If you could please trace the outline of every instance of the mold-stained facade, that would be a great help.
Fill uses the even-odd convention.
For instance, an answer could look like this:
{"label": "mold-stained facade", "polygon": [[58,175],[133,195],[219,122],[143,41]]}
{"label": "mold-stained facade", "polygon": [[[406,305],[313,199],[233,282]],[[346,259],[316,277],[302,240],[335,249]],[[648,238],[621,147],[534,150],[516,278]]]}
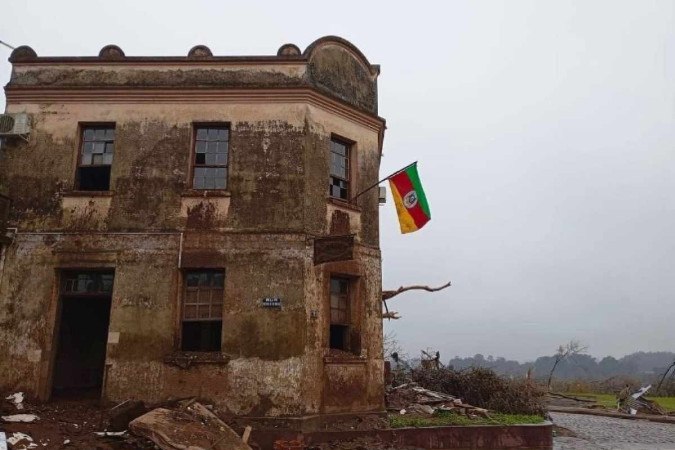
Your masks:
{"label": "mold-stained facade", "polygon": [[[194,47],[187,57],[127,57],[117,46],[105,46],[98,57],[38,57],[30,47],[19,47],[11,54],[12,76],[5,90],[8,114],[27,113],[32,127],[27,139],[7,139],[0,151],[0,185],[12,200],[0,279],[0,389],[23,390],[45,401],[70,381],[97,388],[96,394],[117,402],[132,398],[152,401],[191,396],[209,399],[231,414],[266,417],[383,410],[383,368],[381,314],[381,264],[378,229],[378,194],[376,188],[350,201],[355,194],[377,180],[385,125],[377,113],[377,66],[371,64],[357,48],[343,39],[325,36],[301,52],[292,44],[283,45],[276,56],[218,57],[205,46]],[[353,235],[352,259],[315,263],[315,243],[325,237]],[[83,357],[78,351],[77,336],[91,336],[92,343],[102,335],[101,371],[82,376],[77,367],[95,367],[96,350]],[[346,167],[335,183],[343,183],[346,200],[329,188],[336,162]],[[106,175],[104,186],[99,183],[102,169]],[[345,145],[335,153],[335,142]]]}

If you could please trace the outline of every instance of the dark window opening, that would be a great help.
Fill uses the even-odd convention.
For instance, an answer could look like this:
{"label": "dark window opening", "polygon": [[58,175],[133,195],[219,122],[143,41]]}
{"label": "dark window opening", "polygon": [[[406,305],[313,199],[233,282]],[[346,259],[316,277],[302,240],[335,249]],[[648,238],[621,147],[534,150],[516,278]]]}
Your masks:
{"label": "dark window opening", "polygon": [[82,166],[78,168],[78,174],[79,184],[78,189],[84,191],[105,191],[109,190],[110,184],[110,166],[86,167]]}
{"label": "dark window opening", "polygon": [[222,321],[193,321],[183,323],[182,332],[182,351],[221,351],[221,343]]}
{"label": "dark window opening", "polygon": [[331,142],[330,163],[330,174],[329,195],[331,197],[343,200],[349,200],[349,195],[350,165],[349,161],[350,157],[350,145],[332,138]]}
{"label": "dark window opening", "polygon": [[185,351],[220,351],[221,347],[222,319],[222,314],[224,290],[224,272],[220,270],[195,270],[186,272],[182,314],[181,349]]}
{"label": "dark window opening", "polygon": [[194,189],[226,189],[227,185],[228,151],[229,153],[229,128],[226,126],[200,126],[195,128],[194,157],[194,167],[192,185]]}
{"label": "dark window opening", "polygon": [[351,319],[350,314],[350,279],[346,278],[331,277],[330,282],[330,333],[329,344],[331,349],[338,349],[346,351],[350,351],[350,344],[349,340]]}
{"label": "dark window opening", "polygon": [[330,329],[330,349],[337,349],[345,351],[349,351],[349,327],[345,325],[335,325],[331,324]]}

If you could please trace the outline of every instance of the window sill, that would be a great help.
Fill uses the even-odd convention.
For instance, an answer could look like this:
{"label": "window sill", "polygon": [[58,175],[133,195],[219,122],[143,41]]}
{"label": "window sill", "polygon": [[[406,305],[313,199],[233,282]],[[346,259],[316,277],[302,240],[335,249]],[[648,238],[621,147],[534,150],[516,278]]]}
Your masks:
{"label": "window sill", "polygon": [[339,364],[344,365],[365,364],[368,362],[365,358],[355,355],[351,357],[332,357],[328,356],[324,357],[324,364],[335,365]]}
{"label": "window sill", "polygon": [[367,361],[365,357],[346,351],[335,349],[328,349],[323,359],[325,364],[366,364]]}
{"label": "window sill", "polygon": [[205,198],[214,197],[230,197],[231,195],[230,191],[224,190],[204,190],[190,189],[181,193],[181,197],[201,197]]}
{"label": "window sill", "polygon": [[344,200],[342,200],[332,197],[328,197],[328,202],[334,205],[347,209],[357,212],[361,212],[361,208],[358,205],[350,203]]}
{"label": "window sill", "polygon": [[114,191],[91,191],[71,190],[73,191],[68,191],[63,194],[63,196],[72,197],[111,197],[114,195]]}
{"label": "window sill", "polygon": [[219,352],[197,352],[177,351],[172,353],[165,355],[163,361],[166,364],[176,366],[183,369],[187,369],[194,364],[203,364],[224,365],[228,364],[231,359],[229,355]]}

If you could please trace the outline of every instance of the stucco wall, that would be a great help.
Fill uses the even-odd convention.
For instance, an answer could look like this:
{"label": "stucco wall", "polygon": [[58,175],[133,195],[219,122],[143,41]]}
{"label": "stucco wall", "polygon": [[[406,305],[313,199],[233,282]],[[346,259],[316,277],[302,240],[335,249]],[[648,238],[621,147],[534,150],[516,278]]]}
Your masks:
{"label": "stucco wall", "polygon": [[[357,205],[344,205],[328,200],[330,138],[334,134],[355,142],[352,188],[355,193],[377,180],[382,130],[357,112],[327,100],[270,93],[266,101],[255,94],[194,99],[190,95],[166,96],[155,102],[110,94],[58,94],[59,101],[26,94],[22,87],[86,86],[92,75],[74,65],[32,68],[25,62],[17,66],[6,111],[30,113],[33,129],[27,141],[14,140],[0,152],[0,182],[13,200],[9,224],[18,230],[6,253],[5,268],[0,284],[0,360],[12,363],[0,365],[0,388],[24,390],[43,399],[49,396],[59,312],[59,269],[114,268],[115,273],[106,361],[105,396],[114,400],[137,398],[153,401],[190,394],[206,398],[235,414],[276,416],[348,411],[369,411],[382,409],[381,277],[376,190],[361,197]],[[178,350],[183,269],[212,267],[226,270],[221,360],[204,360],[183,368],[172,359]],[[206,193],[189,188],[194,122],[226,122],[231,126],[227,191]],[[359,278],[358,319],[360,353],[338,361],[328,356],[328,284],[331,273],[348,273]],[[94,194],[74,191],[81,123],[114,122],[116,131],[110,193]],[[335,215],[356,240],[354,261],[313,265],[313,239],[335,231]],[[99,75],[110,85],[134,78],[118,66],[107,66]],[[287,65],[278,70],[263,70],[259,76],[309,77],[304,67]],[[281,297],[281,310],[260,308],[262,297]],[[354,96],[355,103],[374,102],[373,92]],[[348,66],[349,70],[366,77],[362,60]],[[170,68],[162,67],[155,76],[176,80]],[[340,62],[346,57],[342,48],[330,50]],[[340,97],[350,92],[344,83],[335,87]],[[321,71],[332,66],[324,59]],[[142,76],[145,84],[156,78]],[[87,71],[99,69],[89,63]]]}

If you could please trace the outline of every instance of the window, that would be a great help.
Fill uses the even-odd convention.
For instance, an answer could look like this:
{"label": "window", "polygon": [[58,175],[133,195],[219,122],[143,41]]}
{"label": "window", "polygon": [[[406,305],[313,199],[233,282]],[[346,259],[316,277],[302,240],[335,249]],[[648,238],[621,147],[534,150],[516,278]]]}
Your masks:
{"label": "window", "polygon": [[197,126],[195,129],[195,141],[194,166],[192,186],[195,189],[226,189],[227,185],[228,152],[229,140],[229,128],[226,126],[217,126]]}
{"label": "window", "polygon": [[114,277],[114,273],[104,272],[64,272],[62,287],[62,293],[72,295],[84,294],[82,295],[103,294],[111,295],[112,291]]}
{"label": "window", "polygon": [[329,342],[330,348],[349,351],[350,347],[350,326],[351,322],[350,311],[350,293],[351,283],[349,278],[331,277],[330,282],[330,335]]}
{"label": "window", "polygon": [[114,125],[101,125],[99,126],[86,126],[82,128],[82,139],[80,157],[78,161],[77,178],[77,189],[85,191],[108,191],[110,188],[110,175],[114,152],[115,130]]}
{"label": "window", "polygon": [[224,289],[224,272],[220,270],[197,270],[185,272],[185,287],[183,300],[182,323],[182,335],[181,344],[183,351],[220,351],[221,347],[222,316]]}
{"label": "window", "polygon": [[329,193],[330,197],[345,200],[349,200],[350,164],[350,155],[351,145],[335,139],[331,139],[330,164],[330,178]]}

